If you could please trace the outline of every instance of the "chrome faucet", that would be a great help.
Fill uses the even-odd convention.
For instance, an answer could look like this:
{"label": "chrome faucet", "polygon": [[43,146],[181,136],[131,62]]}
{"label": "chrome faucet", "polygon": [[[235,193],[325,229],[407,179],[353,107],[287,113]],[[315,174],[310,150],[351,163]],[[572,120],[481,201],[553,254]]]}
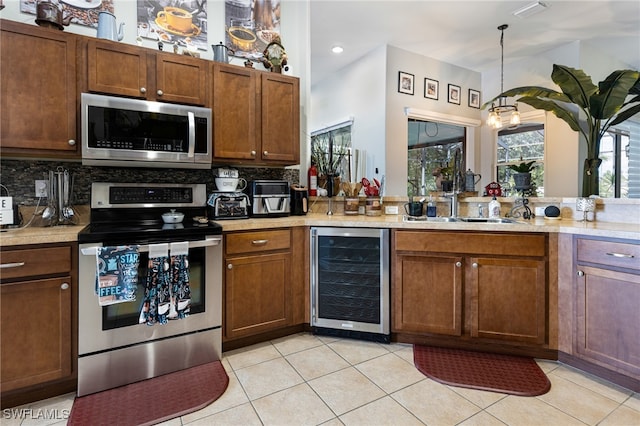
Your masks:
{"label": "chrome faucet", "polygon": [[461,189],[464,177],[463,176],[461,164],[461,152],[459,148],[457,148],[454,153],[453,170],[453,176],[452,189],[451,193],[445,193],[444,196],[450,199],[450,217],[454,218],[458,217],[458,198],[461,192]]}

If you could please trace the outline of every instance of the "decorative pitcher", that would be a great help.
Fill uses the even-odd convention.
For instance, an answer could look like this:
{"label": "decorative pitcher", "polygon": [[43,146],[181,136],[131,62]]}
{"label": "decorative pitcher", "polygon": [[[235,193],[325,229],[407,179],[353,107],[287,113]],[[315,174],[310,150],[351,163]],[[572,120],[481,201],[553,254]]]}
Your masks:
{"label": "decorative pitcher", "polygon": [[124,23],[120,23],[119,29],[117,28],[116,17],[112,14],[105,11],[100,11],[98,17],[97,38],[107,39],[114,41],[121,41],[124,36],[123,29]]}
{"label": "decorative pitcher", "polygon": [[477,174],[473,173],[470,169],[465,173],[464,190],[464,191],[469,192],[475,192],[475,185],[479,182],[481,178],[481,174]]}

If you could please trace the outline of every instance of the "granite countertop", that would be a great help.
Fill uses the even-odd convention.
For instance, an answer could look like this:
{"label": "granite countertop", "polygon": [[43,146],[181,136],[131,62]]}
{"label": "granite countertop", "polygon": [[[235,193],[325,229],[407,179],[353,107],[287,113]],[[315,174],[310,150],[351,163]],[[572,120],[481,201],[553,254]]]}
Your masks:
{"label": "granite countertop", "polygon": [[[237,220],[224,220],[218,221],[225,231],[260,230],[296,226],[366,227],[381,228],[410,229],[416,230],[424,229],[460,231],[523,232],[563,233],[640,240],[640,225],[634,224],[603,222],[581,222],[568,219],[554,220],[539,218],[528,221],[523,220],[513,224],[469,223],[463,222],[403,222],[403,215],[385,215],[374,217],[359,215],[350,216],[342,214],[329,215],[317,213],[313,213],[305,216],[291,216],[279,218],[261,218]],[[71,225],[48,227],[37,227],[33,226],[20,229],[8,229],[0,231],[0,247],[4,247],[33,244],[76,242],[78,233],[87,223],[82,221],[77,225]]]}

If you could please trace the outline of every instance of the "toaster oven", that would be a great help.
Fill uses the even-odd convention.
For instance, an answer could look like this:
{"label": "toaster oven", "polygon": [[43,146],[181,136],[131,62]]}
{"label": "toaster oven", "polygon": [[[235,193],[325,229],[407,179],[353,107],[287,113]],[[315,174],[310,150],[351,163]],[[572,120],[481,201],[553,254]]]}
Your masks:
{"label": "toaster oven", "polygon": [[288,182],[280,180],[254,180],[249,184],[248,189],[253,217],[281,217],[290,215],[290,191]]}

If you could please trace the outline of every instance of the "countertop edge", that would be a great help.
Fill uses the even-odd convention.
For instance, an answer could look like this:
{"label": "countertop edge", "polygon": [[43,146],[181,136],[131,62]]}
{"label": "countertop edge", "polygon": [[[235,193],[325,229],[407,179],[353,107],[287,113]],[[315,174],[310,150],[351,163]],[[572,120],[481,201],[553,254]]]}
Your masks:
{"label": "countertop edge", "polygon": [[[261,218],[238,220],[223,220],[217,221],[223,228],[224,232],[251,230],[265,230],[277,228],[300,226],[361,227],[425,230],[510,232],[534,232],[572,234],[636,240],[640,240],[640,224],[600,222],[581,222],[570,220],[560,220],[554,221],[538,218],[528,221],[520,221],[515,224],[490,224],[457,222],[453,223],[441,222],[404,222],[402,215],[387,215],[372,217],[360,215],[354,216],[339,214],[331,216],[323,214],[310,214],[305,216],[292,216],[277,218]],[[56,243],[76,242],[78,233],[85,225],[76,226],[36,227],[3,230],[0,234],[0,248],[24,245]]]}

